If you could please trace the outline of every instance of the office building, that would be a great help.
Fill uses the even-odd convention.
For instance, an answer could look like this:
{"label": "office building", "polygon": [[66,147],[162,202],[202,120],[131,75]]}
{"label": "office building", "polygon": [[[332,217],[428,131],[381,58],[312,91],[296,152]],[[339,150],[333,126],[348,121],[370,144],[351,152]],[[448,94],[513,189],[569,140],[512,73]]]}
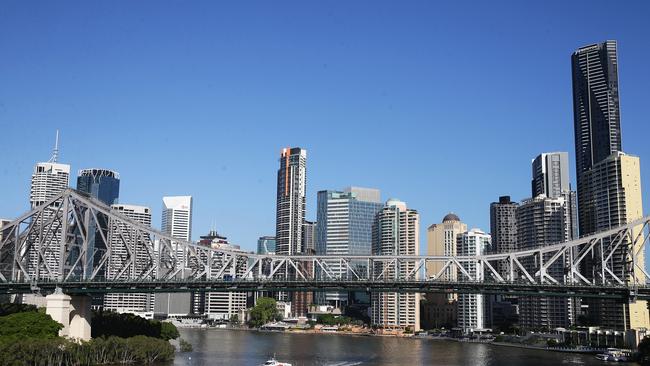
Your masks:
{"label": "office building", "polygon": [[[163,197],[162,218],[162,232],[168,234],[173,238],[186,242],[191,242],[192,214],[192,196],[169,196]],[[154,310],[156,314],[163,314],[169,316],[184,316],[190,314],[192,310],[192,297],[191,293],[160,293],[155,295],[155,306]],[[172,241],[172,249],[179,261],[185,260],[186,254],[180,243]]]}
{"label": "office building", "polygon": [[[440,224],[432,224],[427,230],[427,255],[434,256],[457,256],[457,239],[458,235],[467,231],[467,225],[461,222],[458,216],[454,213],[450,213],[445,216]],[[454,268],[448,267],[441,273],[439,272],[443,269],[444,263],[439,262],[427,263],[426,274],[428,279],[434,276],[441,281],[457,281],[456,272]],[[447,296],[449,300],[456,299],[455,295],[451,294]]]}
{"label": "office building", "polygon": [[303,225],[302,238],[302,253],[307,253],[315,251],[316,233],[316,226],[317,226],[316,222],[310,221],[305,221]]}
{"label": "office building", "polygon": [[[125,261],[129,258],[133,258],[135,273],[144,273],[153,259],[150,254],[154,248],[154,243],[136,235],[136,230],[124,223],[115,221],[109,223],[110,230],[108,239],[111,244],[111,253],[108,259],[106,276],[109,281],[128,279],[131,274],[123,270]],[[106,293],[104,297],[104,309],[127,313],[143,313],[152,311],[153,295],[146,293]],[[147,207],[123,204],[115,204],[110,207],[128,218],[147,227],[151,227],[151,209]]]}
{"label": "office building", "polygon": [[[574,122],[578,195],[579,235],[584,236],[624,224],[642,216],[639,159],[622,153],[618,75],[617,41],[610,40],[580,48],[572,54]],[[589,308],[587,313],[590,323],[619,330],[626,330],[630,328],[650,328],[645,300],[622,304],[609,300],[584,299],[583,303]],[[616,275],[628,280],[631,268],[626,268],[629,261],[625,253],[631,243],[627,242],[616,250],[610,265]],[[599,262],[587,259],[581,268],[590,281],[601,282],[603,272]],[[595,248],[595,257],[600,256],[599,248]],[[606,249],[611,241],[605,240],[603,245]],[[633,235],[639,234],[642,228],[637,228]]]}
{"label": "office building", "polygon": [[[58,130],[52,156],[48,162],[42,162],[35,165],[31,179],[30,196],[30,205],[32,209],[47,203],[63,192],[69,185],[70,165],[58,163]],[[32,233],[34,244],[28,252],[29,262],[27,270],[33,276],[43,279],[55,280],[60,273],[60,250],[59,245],[61,237],[61,228],[54,228],[50,230]],[[36,218],[38,225],[42,224],[46,226],[54,214],[54,210],[48,210]],[[37,267],[38,251],[42,252],[41,264]],[[52,207],[57,207],[62,203],[58,201],[52,203]],[[47,243],[46,247],[40,248],[41,243]],[[25,299],[31,297],[26,294]]]}
{"label": "office building", "polygon": [[[341,191],[330,190],[317,192],[317,201],[316,253],[320,255],[370,255],[372,251],[372,229],[376,214],[384,207],[380,197],[380,191],[376,189],[356,187],[349,187]],[[345,292],[316,293],[318,304],[329,304],[338,307],[346,306],[349,302],[349,294]],[[327,262],[332,272],[342,276],[348,275],[348,269],[341,266],[339,261]],[[367,270],[365,263],[352,263],[355,268],[362,273]]]}
{"label": "office building", "polygon": [[273,236],[263,236],[258,239],[257,244],[257,254],[275,254],[276,250],[276,238]]}
{"label": "office building", "polygon": [[551,152],[549,153],[542,153],[535,158],[532,163],[532,193],[531,197],[536,197],[540,195],[544,195],[550,198],[556,198],[561,196],[563,192],[569,192],[570,190],[568,152]]}
{"label": "office building", "polygon": [[[390,198],[382,209],[377,213],[373,230],[373,255],[390,255],[394,256],[415,255],[419,254],[419,215],[416,210],[408,209],[406,203]],[[405,330],[418,331],[420,327],[420,293],[404,293],[372,292],[371,297],[371,318],[372,324],[385,330]],[[398,269],[399,273],[395,272],[395,266],[384,267],[384,263],[375,263],[373,271],[377,277],[383,274],[389,278],[393,278],[397,274],[402,278],[416,269],[416,262],[402,261]],[[416,278],[420,277],[415,273]]]}
{"label": "office building", "polygon": [[110,205],[118,203],[120,183],[120,177],[118,173],[114,171],[105,169],[84,169],[79,171],[77,179],[77,190],[81,192],[87,193],[92,197],[98,199],[108,205]]}
{"label": "office building", "polygon": [[[484,294],[470,294],[464,293],[458,295],[457,307],[458,311],[457,315],[458,327],[462,329],[463,333],[469,333],[486,328],[487,310],[487,305]],[[490,250],[491,242],[491,236],[478,229],[472,229],[457,236],[457,254],[460,256],[476,256],[484,254]],[[477,276],[478,270],[476,263],[464,263],[464,267],[468,274],[473,277]],[[471,280],[458,269],[457,278],[461,281],[466,281]]]}
{"label": "office building", "polygon": [[[99,200],[109,206],[118,203],[119,195],[120,178],[117,172],[105,169],[83,169],[79,171],[77,179],[77,191],[86,193],[92,197]],[[87,253],[86,263],[87,273],[91,273],[94,267],[94,263],[100,259],[107,249],[103,241],[94,221],[91,221],[88,234],[89,249]],[[101,226],[105,227],[108,220],[106,216],[97,212],[97,220],[101,220]],[[93,298],[96,306],[103,296],[98,295]],[[101,277],[105,275],[105,271],[103,270],[97,274]]]}

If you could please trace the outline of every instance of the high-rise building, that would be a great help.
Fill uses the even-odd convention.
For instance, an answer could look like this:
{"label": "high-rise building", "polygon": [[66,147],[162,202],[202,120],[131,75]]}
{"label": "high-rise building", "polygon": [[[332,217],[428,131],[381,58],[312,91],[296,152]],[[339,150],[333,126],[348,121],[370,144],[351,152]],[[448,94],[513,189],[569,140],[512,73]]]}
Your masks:
{"label": "high-rise building", "polygon": [[[443,219],[441,224],[432,224],[427,230],[427,255],[434,256],[457,256],[457,236],[467,231],[467,225],[461,222],[458,216],[453,213],[449,213]],[[427,278],[437,275],[445,264],[436,262],[437,263],[427,263],[426,272]],[[448,267],[437,279],[444,281],[456,281],[457,278],[455,269]],[[445,295],[449,300],[456,299],[455,294]]]}
{"label": "high-rise building", "polygon": [[[162,220],[162,231],[175,239],[187,242],[191,241],[192,215],[192,196],[170,196],[163,197]],[[168,316],[182,316],[191,313],[192,309],[191,303],[193,296],[189,293],[160,293],[155,295],[155,307],[154,311],[158,314],[165,314]],[[184,260],[187,254],[179,243],[172,241],[171,245],[179,262]]]}
{"label": "high-rise building", "polygon": [[[640,161],[638,157],[617,152],[596,164],[588,171],[583,174],[583,185],[589,192],[587,199],[591,200],[593,210],[589,218],[596,231],[609,229],[643,217],[642,195],[640,177]],[[640,300],[630,303],[621,303],[609,300],[585,300],[589,307],[588,316],[590,322],[604,327],[616,329],[645,328],[650,328],[650,321],[648,317],[647,302]],[[626,254],[627,249],[622,245],[613,252],[608,268],[623,281],[631,281],[631,271],[637,271],[637,276],[642,276],[638,268],[632,268]],[[599,263],[593,262],[587,269],[586,273],[589,279],[595,279],[598,284],[601,280]],[[637,256],[637,263],[644,269],[644,254],[641,250]],[[632,237],[643,235],[641,226],[633,229]],[[642,240],[637,243],[634,252],[638,251]],[[610,239],[604,239],[604,245],[608,244]],[[626,245],[632,244],[625,240]]]}
{"label": "high-rise building", "polygon": [[[380,197],[380,191],[376,189],[353,187],[349,187],[341,191],[319,191],[317,197],[316,253],[320,255],[370,255],[372,251],[372,229],[376,214],[383,208]],[[346,305],[349,301],[349,295],[345,292],[330,292],[326,293],[317,293],[317,302],[321,304],[329,304],[339,307]],[[340,262],[335,260],[328,263],[329,267],[336,275],[347,273],[347,268],[342,267]],[[365,263],[352,263],[362,273],[366,271]]]}
{"label": "high-rise building", "polygon": [[257,254],[275,254],[276,250],[276,238],[273,236],[263,236],[258,239],[257,244]]}
{"label": "high-rise building", "polygon": [[[376,216],[373,232],[373,255],[417,255],[419,251],[419,215],[416,210],[408,209],[406,203],[395,199],[390,199]],[[386,330],[407,330],[418,331],[420,327],[420,293],[406,293],[372,292],[371,297],[371,323]],[[397,273],[395,266],[389,266],[385,269],[383,263],[375,263],[373,270],[376,276],[383,274],[389,278],[393,278],[397,274],[402,278],[416,269],[416,263],[404,261],[400,263]]]}
{"label": "high-rise building", "polygon": [[[468,333],[486,328],[487,310],[487,305],[483,294],[468,294],[464,293],[458,295],[458,314],[457,316],[458,326],[464,333]],[[491,240],[491,236],[478,229],[471,229],[471,230],[460,234],[457,238],[457,252],[459,256],[476,256],[484,254],[490,250]],[[470,276],[475,277],[478,273],[478,269],[476,263],[467,263],[463,266]],[[460,281],[467,281],[470,279],[458,269],[457,277]]]}
{"label": "high-rise building", "polygon": [[287,255],[297,254],[302,252],[302,232],[305,219],[306,201],[306,168],[307,150],[298,147],[281,149],[280,164],[277,175],[277,199],[276,222],[276,254]]}
{"label": "high-rise building", "polygon": [[[591,169],[593,165],[603,160],[616,151],[622,151],[619,98],[617,44],[613,39],[608,41],[579,48],[572,56],[574,123],[578,190],[581,190],[582,173]],[[583,210],[581,203],[578,210]]]}
{"label": "high-rise building", "polygon": [[[573,239],[573,224],[567,221],[568,217],[566,213],[570,205],[563,196],[548,198],[542,194],[534,198],[523,201],[517,210],[517,219],[518,229],[517,233],[519,250],[528,250],[563,242]],[[519,324],[526,329],[543,328],[548,330],[560,327],[568,327],[574,324],[574,299],[559,297],[525,297],[519,297]],[[547,268],[546,273],[560,283],[565,282],[564,273],[565,263],[559,259]],[[535,258],[523,258],[522,265],[530,272],[535,272]],[[545,260],[549,260],[553,254],[548,254]]]}
{"label": "high-rise building", "polygon": [[316,229],[317,223],[312,221],[305,221],[303,225],[302,240],[302,252],[307,253],[311,251],[315,251],[316,233]]}
{"label": "high-rise building", "polygon": [[[150,264],[153,259],[150,254],[154,248],[154,243],[136,235],[136,231],[127,224],[116,221],[109,223],[110,230],[108,239],[111,244],[111,253],[108,259],[106,275],[108,280],[115,280],[126,279],[131,275],[122,270],[126,259],[132,256],[137,273],[142,273]],[[146,293],[107,293],[104,297],[104,309],[128,313],[143,313],[152,311],[153,295]],[[115,204],[110,207],[130,219],[147,227],[151,227],[151,209],[148,207],[123,204]]]}
{"label": "high-rise building", "polygon": [[[62,193],[69,185],[70,165],[58,163],[58,132],[57,130],[56,141],[52,156],[48,162],[42,162],[35,165],[31,180],[30,197],[30,205],[32,209],[44,204]],[[36,232],[31,233],[34,244],[28,252],[29,261],[28,270],[31,276],[35,276],[39,278],[55,280],[61,273],[60,264],[60,248],[55,243],[59,244],[61,237],[61,228],[52,228],[52,230],[46,230],[42,233]],[[56,213],[54,210],[47,210],[37,218],[37,224],[46,225]],[[44,260],[37,266],[39,255],[40,250]],[[58,206],[62,203],[58,201],[52,204],[53,208]],[[40,245],[47,245],[42,249]],[[43,234],[43,238],[38,237]]]}
{"label": "high-rise building", "polygon": [[[79,171],[77,179],[77,190],[88,194],[92,197],[98,199],[107,205],[118,204],[120,179],[118,172],[105,169],[84,169]],[[87,252],[86,264],[87,272],[91,272],[95,262],[98,261],[107,250],[100,235],[97,231],[96,223],[93,220],[90,224],[88,235],[89,249]],[[104,215],[98,212],[97,219],[101,221],[101,226],[105,226],[109,219]],[[102,271],[98,276],[104,276],[106,271]],[[93,298],[101,300],[101,294]]]}
{"label": "high-rise building", "polygon": [[552,152],[548,153],[542,153],[535,158],[532,163],[532,197],[536,197],[540,195],[546,195],[547,197],[554,198],[560,197],[565,192],[570,191],[569,169],[568,156],[568,152]]}
{"label": "high-rise building", "polygon": [[[622,143],[620,121],[617,46],[616,41],[608,41],[579,48],[572,56],[574,123],[578,196],[579,234],[583,236],[620,225],[642,217],[639,158],[622,154]],[[589,323],[619,330],[633,328],[650,327],[645,300],[622,304],[609,300],[583,299],[588,308]],[[615,274],[629,282],[631,271],[637,270],[629,267],[629,259],[625,254],[630,243],[626,242],[618,248],[612,256],[610,266]],[[588,280],[600,282],[604,272],[597,261],[588,257],[581,268]],[[602,246],[606,249],[611,241],[605,239]],[[598,258],[600,248],[595,248],[594,258]],[[640,233],[641,228],[633,230],[635,235]]]}
{"label": "high-rise building", "polygon": [[[492,246],[494,253],[508,253],[516,250],[517,246],[517,230],[516,211],[518,207],[518,203],[511,201],[510,196],[500,196],[498,202],[491,203],[490,208],[490,223]],[[507,278],[509,270],[506,261],[497,263],[497,270],[503,278]]]}
{"label": "high-rise building", "polygon": [[[432,256],[457,256],[457,239],[458,235],[467,231],[467,225],[461,222],[458,216],[453,213],[449,213],[442,219],[442,223],[438,224],[432,224],[427,230],[427,255]],[[423,323],[423,327],[430,328],[448,327],[456,325],[457,307],[457,294],[425,293],[425,300],[422,304],[421,314]],[[443,268],[443,263],[436,262],[434,263],[427,263],[426,270],[426,277],[439,276],[435,279],[443,281],[456,281],[457,277],[456,270],[450,266],[440,273]]]}
{"label": "high-rise building", "polygon": [[84,169],[79,171],[77,179],[77,190],[81,192],[87,193],[92,197],[98,199],[108,205],[110,205],[118,203],[119,196],[120,178],[118,173],[114,171],[105,169]]}

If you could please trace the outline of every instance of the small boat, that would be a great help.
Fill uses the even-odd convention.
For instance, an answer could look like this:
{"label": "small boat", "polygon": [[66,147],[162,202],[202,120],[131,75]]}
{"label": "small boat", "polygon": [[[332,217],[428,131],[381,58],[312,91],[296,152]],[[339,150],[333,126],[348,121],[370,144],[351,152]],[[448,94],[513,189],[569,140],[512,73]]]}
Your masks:
{"label": "small boat", "polygon": [[603,361],[626,362],[630,359],[630,353],[616,348],[609,348],[603,353],[595,355],[596,358]]}
{"label": "small boat", "polygon": [[261,365],[262,366],[292,366],[292,364],[284,362],[280,362],[276,360],[275,356],[274,356]]}

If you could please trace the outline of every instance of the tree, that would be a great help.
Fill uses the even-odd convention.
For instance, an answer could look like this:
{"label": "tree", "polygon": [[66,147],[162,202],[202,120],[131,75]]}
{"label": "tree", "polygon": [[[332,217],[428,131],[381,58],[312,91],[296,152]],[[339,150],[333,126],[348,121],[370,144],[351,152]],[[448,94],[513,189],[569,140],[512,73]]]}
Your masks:
{"label": "tree", "polygon": [[193,349],[192,344],[185,340],[181,338],[179,342],[180,353],[181,352],[191,352]]}
{"label": "tree", "polygon": [[229,320],[230,323],[237,325],[240,323],[239,318],[237,314],[232,314]]}
{"label": "tree", "polygon": [[258,299],[256,306],[255,304],[250,313],[251,319],[249,324],[254,327],[259,327],[277,318],[278,315],[277,304],[275,299],[267,297],[262,297]]}
{"label": "tree", "polygon": [[177,328],[173,323],[169,322],[162,322],[161,325],[160,334],[160,338],[168,341],[169,340],[178,338],[180,336],[179,332]]}
{"label": "tree", "polygon": [[28,312],[16,313],[0,317],[0,338],[8,337],[13,338],[24,338],[53,339],[58,337],[58,331],[64,327],[61,324],[53,320],[49,315],[38,312],[30,311]]}

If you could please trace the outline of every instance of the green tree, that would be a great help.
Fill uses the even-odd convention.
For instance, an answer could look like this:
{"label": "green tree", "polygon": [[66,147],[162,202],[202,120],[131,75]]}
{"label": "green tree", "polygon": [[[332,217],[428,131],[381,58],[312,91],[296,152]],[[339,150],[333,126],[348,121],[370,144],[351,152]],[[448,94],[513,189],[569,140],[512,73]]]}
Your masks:
{"label": "green tree", "polygon": [[180,336],[179,332],[177,328],[173,323],[169,322],[161,322],[160,338],[166,340],[176,339]]}
{"label": "green tree", "polygon": [[278,317],[277,304],[275,299],[267,297],[262,297],[257,300],[257,304],[253,307],[250,314],[251,318],[249,324],[254,327],[259,327],[271,321],[276,319]]}
{"label": "green tree", "polygon": [[64,327],[61,324],[53,320],[49,315],[38,312],[30,311],[28,312],[16,313],[0,317],[0,338],[8,337],[11,338],[25,338],[52,339],[58,337],[58,331]]}
{"label": "green tree", "polygon": [[229,322],[236,325],[238,325],[240,323],[239,318],[237,314],[234,314],[230,317]]}
{"label": "green tree", "polygon": [[185,340],[181,338],[179,341],[179,344],[180,352],[191,352],[193,349],[192,344]]}

